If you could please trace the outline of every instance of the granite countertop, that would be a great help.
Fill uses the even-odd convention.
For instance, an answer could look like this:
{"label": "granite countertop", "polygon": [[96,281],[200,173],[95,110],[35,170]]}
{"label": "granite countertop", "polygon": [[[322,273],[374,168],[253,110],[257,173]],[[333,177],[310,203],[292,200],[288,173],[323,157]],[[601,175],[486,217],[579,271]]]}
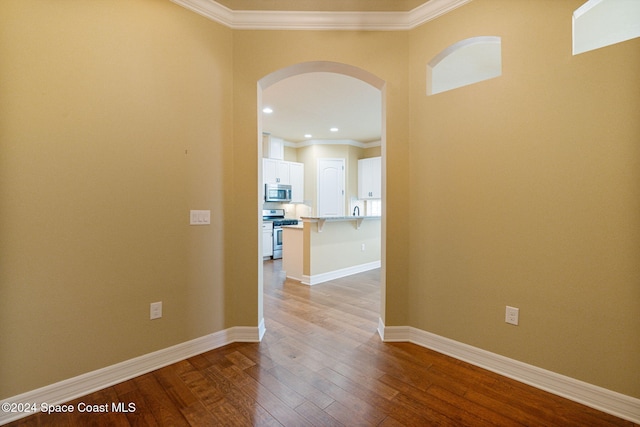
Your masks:
{"label": "granite countertop", "polygon": [[300,217],[304,221],[317,221],[321,220],[330,221],[340,221],[351,220],[374,219],[381,219],[381,216],[325,216],[323,217]]}
{"label": "granite countertop", "polygon": [[303,229],[304,225],[302,221],[299,221],[298,224],[294,225],[286,225],[282,226],[282,228],[299,229]]}
{"label": "granite countertop", "polygon": [[324,217],[301,217],[302,221],[308,223],[317,223],[318,232],[322,232],[322,231],[326,222],[337,222],[356,221],[356,228],[359,229],[361,225],[364,220],[380,220],[382,216],[326,216]]}

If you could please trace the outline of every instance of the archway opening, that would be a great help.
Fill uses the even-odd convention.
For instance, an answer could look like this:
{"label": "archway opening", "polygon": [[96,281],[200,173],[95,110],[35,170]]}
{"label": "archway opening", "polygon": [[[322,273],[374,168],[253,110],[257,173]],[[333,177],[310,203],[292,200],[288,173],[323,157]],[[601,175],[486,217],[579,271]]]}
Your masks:
{"label": "archway opening", "polygon": [[[385,214],[386,210],[385,196],[386,192],[386,163],[385,159],[386,149],[386,136],[385,81],[365,70],[347,64],[323,61],[317,61],[297,64],[276,71],[264,77],[258,81],[257,89],[258,109],[257,113],[258,121],[256,140],[258,144],[258,195],[264,195],[263,170],[263,134],[264,130],[263,123],[263,92],[280,82],[293,77],[311,73],[332,73],[350,77],[358,80],[360,84],[365,82],[379,92],[380,100],[379,116],[380,132],[379,142],[381,163],[381,179],[382,195],[379,205],[381,219],[380,224],[380,319],[384,311],[385,299],[385,280],[386,238]],[[262,257],[259,257],[258,266],[258,318],[260,322],[260,338],[266,331],[264,319],[264,270]],[[262,214],[264,198],[259,197],[257,205],[258,215],[261,223],[258,230],[262,230]],[[259,247],[263,247],[263,236],[261,232],[258,237]]]}

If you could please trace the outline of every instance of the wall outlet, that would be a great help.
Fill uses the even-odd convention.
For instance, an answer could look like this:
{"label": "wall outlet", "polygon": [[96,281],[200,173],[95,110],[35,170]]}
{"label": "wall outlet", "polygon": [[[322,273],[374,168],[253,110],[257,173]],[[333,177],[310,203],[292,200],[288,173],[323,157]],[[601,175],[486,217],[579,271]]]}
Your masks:
{"label": "wall outlet", "polygon": [[518,325],[519,319],[519,308],[512,307],[510,306],[506,306],[505,322],[514,325]]}
{"label": "wall outlet", "polygon": [[361,251],[365,251],[365,245],[363,242],[361,245]]}
{"label": "wall outlet", "polygon": [[162,303],[161,301],[159,302],[155,302],[150,304],[150,318],[151,320],[161,318],[162,316]]}

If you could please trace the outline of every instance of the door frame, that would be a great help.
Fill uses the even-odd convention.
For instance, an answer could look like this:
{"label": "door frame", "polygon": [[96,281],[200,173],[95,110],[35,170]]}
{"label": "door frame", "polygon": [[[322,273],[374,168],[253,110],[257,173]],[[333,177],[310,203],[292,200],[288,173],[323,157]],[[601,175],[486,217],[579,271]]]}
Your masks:
{"label": "door frame", "polygon": [[320,200],[321,190],[320,192],[321,181],[320,177],[321,177],[320,163],[323,161],[341,161],[342,167],[342,187],[341,210],[341,215],[337,216],[342,216],[346,215],[345,211],[346,205],[346,196],[345,192],[346,184],[346,178],[345,176],[346,172],[345,168],[346,166],[346,162],[344,158],[318,158],[316,168],[317,174],[316,178],[317,182],[316,194],[317,204],[317,216],[321,216],[320,204]]}

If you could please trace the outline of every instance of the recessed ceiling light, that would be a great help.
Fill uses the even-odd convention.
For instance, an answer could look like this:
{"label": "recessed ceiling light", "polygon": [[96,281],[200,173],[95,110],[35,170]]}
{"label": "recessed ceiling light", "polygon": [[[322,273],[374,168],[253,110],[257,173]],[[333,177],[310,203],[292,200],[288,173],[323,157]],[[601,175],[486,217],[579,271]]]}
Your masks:
{"label": "recessed ceiling light", "polygon": [[270,114],[274,111],[269,107],[264,107],[262,111],[267,114]]}
{"label": "recessed ceiling light", "polygon": [[337,132],[339,129],[335,127],[334,127],[329,130],[332,132]]}
{"label": "recessed ceiling light", "polygon": [[305,134],[304,137],[306,138],[310,138],[313,136],[310,134]]}

